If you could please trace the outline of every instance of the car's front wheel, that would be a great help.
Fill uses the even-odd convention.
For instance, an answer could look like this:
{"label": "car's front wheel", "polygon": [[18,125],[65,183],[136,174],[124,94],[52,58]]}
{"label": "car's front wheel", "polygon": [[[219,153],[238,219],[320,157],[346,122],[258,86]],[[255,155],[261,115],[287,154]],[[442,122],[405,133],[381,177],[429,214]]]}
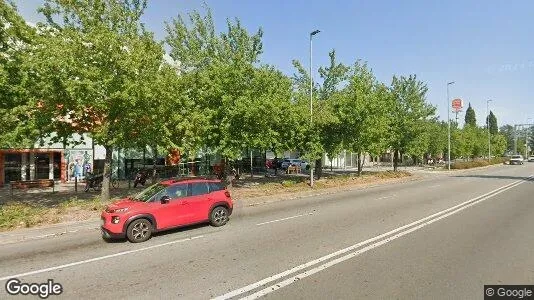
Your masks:
{"label": "car's front wheel", "polygon": [[229,214],[228,209],[222,206],[219,206],[214,208],[210,214],[210,222],[212,226],[219,227],[224,225],[228,222],[229,218]]}
{"label": "car's front wheel", "polygon": [[151,237],[152,231],[152,225],[149,220],[145,219],[137,219],[130,223],[127,229],[127,237],[130,242],[136,243],[143,242],[147,240]]}

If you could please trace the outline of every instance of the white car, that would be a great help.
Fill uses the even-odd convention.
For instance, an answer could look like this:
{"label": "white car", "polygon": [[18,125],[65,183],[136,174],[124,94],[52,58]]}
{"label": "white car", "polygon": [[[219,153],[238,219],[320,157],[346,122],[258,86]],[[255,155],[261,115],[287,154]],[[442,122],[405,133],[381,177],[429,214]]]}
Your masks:
{"label": "white car", "polygon": [[528,162],[534,162],[534,156],[530,156],[528,159]]}
{"label": "white car", "polygon": [[286,169],[290,166],[301,166],[299,167],[303,170],[306,170],[308,165],[308,163],[307,162],[300,159],[284,159],[281,165],[282,169]]}
{"label": "white car", "polygon": [[522,155],[512,155],[510,159],[509,164],[512,165],[518,164],[522,165],[524,160],[523,159]]}

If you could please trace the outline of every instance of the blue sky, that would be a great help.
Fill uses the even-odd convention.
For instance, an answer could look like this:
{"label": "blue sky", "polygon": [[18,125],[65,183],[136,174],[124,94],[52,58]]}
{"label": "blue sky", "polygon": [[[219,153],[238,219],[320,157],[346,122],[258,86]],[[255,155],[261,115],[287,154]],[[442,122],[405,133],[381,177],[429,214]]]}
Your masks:
{"label": "blue sky", "polygon": [[[262,62],[274,65],[290,76],[294,71],[291,64],[291,59],[299,59],[308,67],[308,33],[316,29],[323,31],[314,40],[314,68],[328,64],[328,52],[335,48],[339,61],[351,65],[357,58],[367,61],[380,81],[390,84],[392,75],[415,74],[429,86],[428,101],[437,106],[439,115],[446,120],[446,83],[451,80],[457,82],[451,88],[451,98],[462,98],[466,105],[470,101],[476,112],[478,124],[483,124],[486,111],[486,100],[491,98],[490,108],[497,115],[499,125],[524,123],[534,115],[534,1],[525,0],[507,1],[462,1],[458,0],[440,1],[310,1],[298,0],[290,1],[276,0],[264,1],[224,0],[208,1],[207,5],[212,9],[218,30],[225,30],[225,19],[238,17],[251,32],[262,26],[264,32]],[[150,0],[144,19],[148,28],[155,32],[157,38],[164,39],[164,22],[202,6],[202,1]],[[34,23],[43,19],[35,12],[42,0],[17,0],[16,4],[25,19]]]}

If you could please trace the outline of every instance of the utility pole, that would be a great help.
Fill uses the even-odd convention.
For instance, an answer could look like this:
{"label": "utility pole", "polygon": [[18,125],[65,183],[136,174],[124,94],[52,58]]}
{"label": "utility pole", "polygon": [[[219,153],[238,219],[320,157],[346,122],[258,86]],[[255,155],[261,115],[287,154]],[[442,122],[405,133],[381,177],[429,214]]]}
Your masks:
{"label": "utility pole", "polygon": [[487,113],[486,122],[488,133],[488,161],[491,161],[491,135],[489,117],[490,117],[489,110],[489,102],[493,101],[491,100],[487,100]]}
{"label": "utility pole", "polygon": [[[313,78],[312,57],[312,44],[313,36],[319,33],[320,31],[321,30],[316,30],[310,33],[309,53],[310,55],[310,127],[313,131]],[[311,163],[312,163],[310,167],[310,187],[313,187],[314,183],[314,168],[315,164],[313,163],[312,162],[312,158],[310,162]]]}
{"label": "utility pole", "polygon": [[449,90],[449,86],[455,83],[454,81],[447,83],[447,102],[446,109],[447,107],[448,127],[448,170],[450,170],[451,166],[451,127],[450,112],[451,108],[450,105]]}
{"label": "utility pole", "polygon": [[517,154],[517,144],[518,140],[517,131],[517,125],[514,125],[514,154]]}

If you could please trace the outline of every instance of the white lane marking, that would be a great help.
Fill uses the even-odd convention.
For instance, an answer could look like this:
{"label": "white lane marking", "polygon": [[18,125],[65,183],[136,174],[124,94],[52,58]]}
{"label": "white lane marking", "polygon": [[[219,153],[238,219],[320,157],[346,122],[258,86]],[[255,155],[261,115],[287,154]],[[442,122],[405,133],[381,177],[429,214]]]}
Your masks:
{"label": "white lane marking", "polygon": [[512,186],[510,186],[493,194],[477,200],[455,210],[428,221],[397,234],[389,237],[376,243],[367,246],[356,251],[335,259],[309,270],[296,275],[276,284],[272,285],[246,297],[240,298],[246,300],[257,299],[276,290],[280,289],[302,279],[345,261],[358,256],[373,249],[381,246],[408,234],[461,211],[493,197],[505,191],[523,183],[524,181]]}
{"label": "white lane marking", "polygon": [[396,195],[390,195],[388,196],[384,196],[376,199],[379,200],[386,199],[396,197]]}
{"label": "white lane marking", "polygon": [[519,183],[523,182],[523,180],[518,180],[509,184],[472,199],[459,204],[450,208],[441,211],[419,220],[413,222],[367,240],[337,251],[319,258],[295,267],[286,271],[268,277],[256,282],[214,298],[216,300],[229,299],[260,287],[264,285],[292,274],[325,261],[363,246],[416,225],[438,216],[454,210],[468,203],[481,199],[506,188],[514,186]]}
{"label": "white lane marking", "polygon": [[309,214],[305,214],[297,215],[285,218],[274,220],[266,222],[256,224],[256,226],[259,226],[272,223],[283,221],[296,218],[301,217],[312,215],[314,214],[312,213],[307,213]]}
{"label": "white lane marking", "polygon": [[436,188],[441,186],[441,184],[438,184],[434,185],[428,186],[428,188]]}
{"label": "white lane marking", "polygon": [[199,236],[195,236],[190,238],[182,239],[154,245],[142,248],[131,250],[121,252],[113,254],[75,262],[52,267],[28,272],[1,277],[0,281],[4,281],[13,278],[18,278],[30,275],[38,274],[56,270],[75,266],[89,263],[106,259],[124,255],[139,252],[161,247],[174,244],[193,240],[205,237],[201,235]]}

